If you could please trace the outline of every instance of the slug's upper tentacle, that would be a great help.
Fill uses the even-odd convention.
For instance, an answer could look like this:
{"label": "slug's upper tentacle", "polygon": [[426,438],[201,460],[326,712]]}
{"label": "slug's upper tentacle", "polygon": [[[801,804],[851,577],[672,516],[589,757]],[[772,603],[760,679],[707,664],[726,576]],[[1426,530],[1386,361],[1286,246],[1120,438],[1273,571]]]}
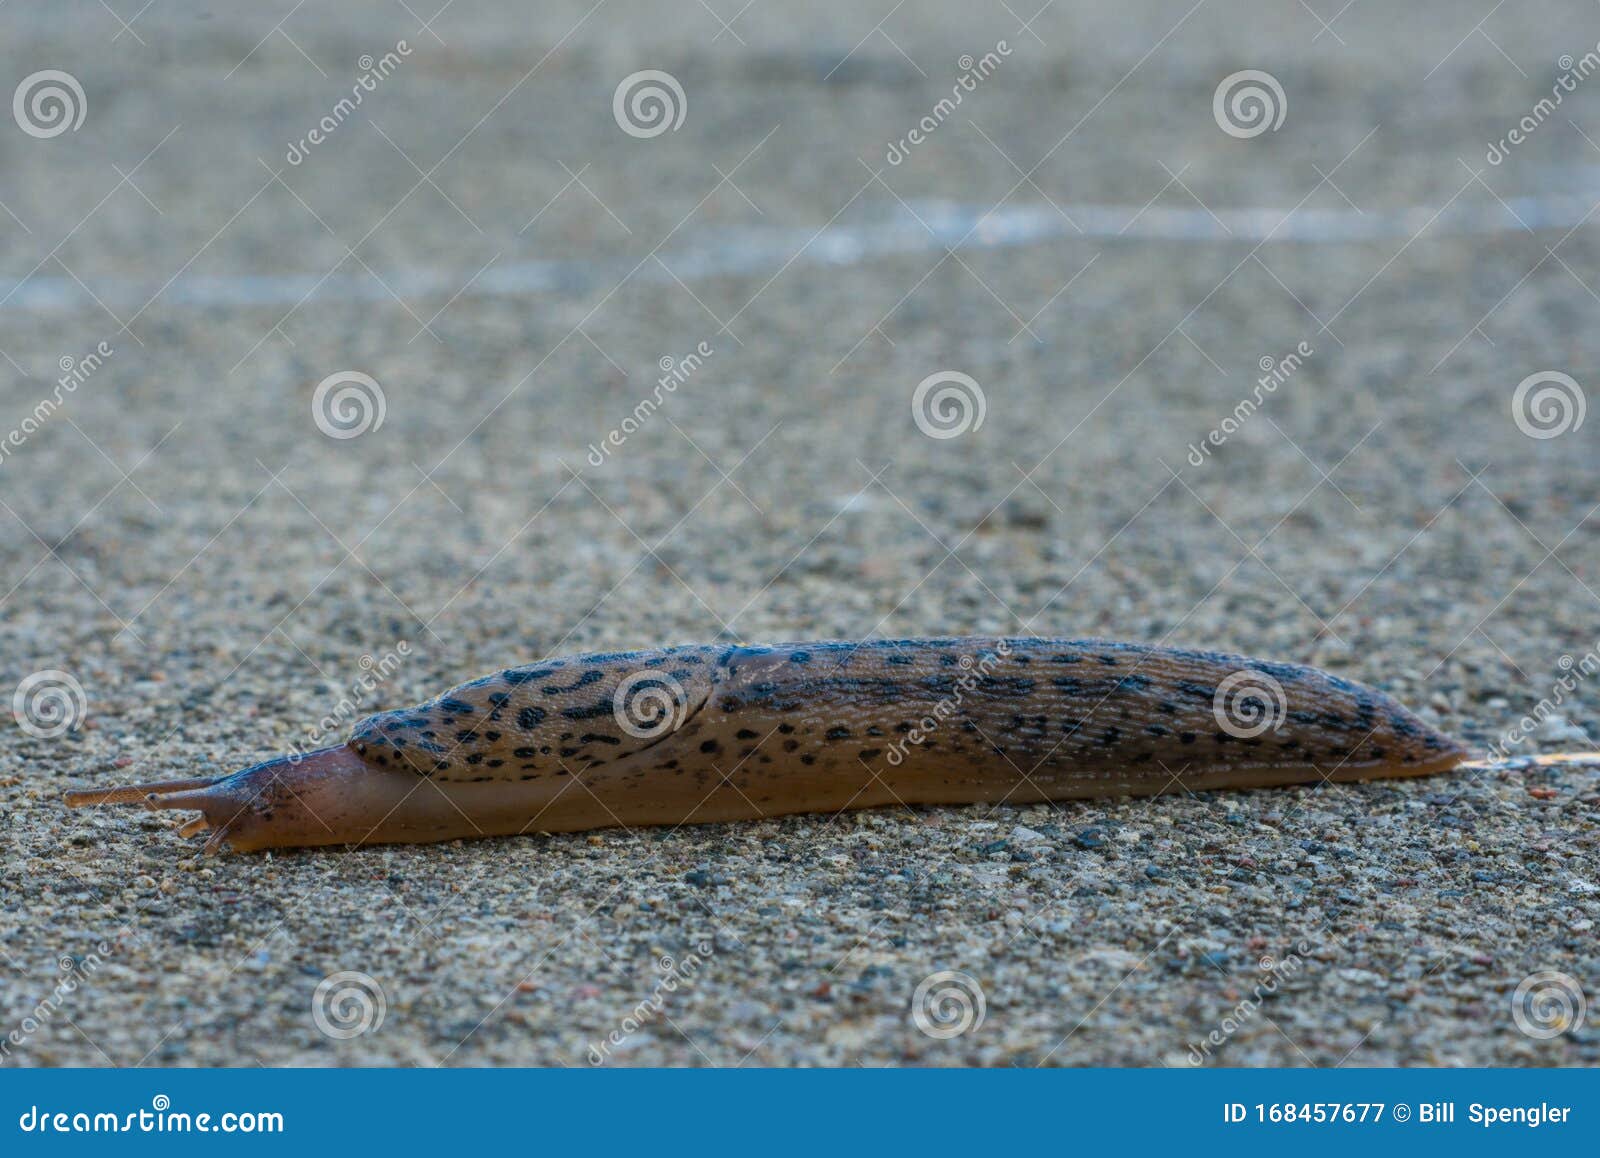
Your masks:
{"label": "slug's upper tentacle", "polygon": [[207,777],[155,782],[102,790],[73,790],[65,793],[65,801],[69,807],[77,807],[117,803],[128,803],[151,802],[159,795],[207,787],[217,782],[222,777]]}
{"label": "slug's upper tentacle", "polygon": [[375,715],[357,725],[347,744],[256,765],[225,779],[177,781],[68,795],[69,805],[144,801],[149,807],[200,809],[205,820],[184,826],[185,835],[209,831],[207,849],[444,840],[464,836],[730,820],[891,804],[1016,802],[1423,775],[1460,765],[1467,751],[1380,691],[1312,668],[1215,653],[1092,640],[1012,639],[982,637],[790,644],[773,647],[701,646],[580,656],[507,670],[473,681],[418,707]]}

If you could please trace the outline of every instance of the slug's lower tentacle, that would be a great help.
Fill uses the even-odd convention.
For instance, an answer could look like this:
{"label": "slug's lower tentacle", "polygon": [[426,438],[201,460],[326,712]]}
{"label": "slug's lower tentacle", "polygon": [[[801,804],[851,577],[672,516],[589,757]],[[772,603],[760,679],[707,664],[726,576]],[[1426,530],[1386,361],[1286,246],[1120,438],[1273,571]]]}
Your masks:
{"label": "slug's lower tentacle", "polygon": [[223,779],[182,780],[68,795],[68,804],[133,803],[203,812],[179,831],[208,834],[205,850],[431,841],[527,832],[712,822],[900,804],[1015,803],[1427,775],[1459,766],[1468,752],[1379,691],[1312,668],[1221,654],[1096,640],[937,638],[749,646],[697,646],[571,657],[504,671],[473,681],[418,707],[376,715],[356,725],[347,744],[256,765]]}

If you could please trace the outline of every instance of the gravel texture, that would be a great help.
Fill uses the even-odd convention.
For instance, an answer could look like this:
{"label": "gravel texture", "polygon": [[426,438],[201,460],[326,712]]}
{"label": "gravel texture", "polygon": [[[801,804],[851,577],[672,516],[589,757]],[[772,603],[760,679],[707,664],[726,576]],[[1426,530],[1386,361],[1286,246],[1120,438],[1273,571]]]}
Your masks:
{"label": "gravel texture", "polygon": [[[0,688],[58,670],[84,689],[75,731],[0,730],[0,1009],[6,1065],[1091,1065],[1576,1065],[1600,1062],[1599,1012],[1549,1038],[1518,1028],[1516,988],[1552,970],[1600,1001],[1600,792],[1594,767],[1517,765],[1420,781],[1052,806],[899,810],[740,825],[198,860],[167,813],[62,810],[65,788],[224,772],[284,750],[403,640],[411,654],[363,700],[362,712],[411,704],[475,674],[546,655],[680,642],[1001,632],[1159,640],[1312,663],[1381,686],[1481,751],[1570,679],[1519,751],[1588,750],[1600,703],[1581,662],[1600,638],[1595,419],[1544,439],[1523,433],[1512,393],[1543,370],[1594,381],[1600,256],[1592,224],[1546,222],[1533,198],[1600,199],[1600,80],[1583,83],[1497,166],[1484,156],[1600,37],[1593,4],[1513,4],[1484,15],[1450,3],[1350,7],[1327,28],[1304,5],[1050,4],[1027,30],[1004,4],[760,5],[636,4],[457,2],[425,29],[404,5],[152,5],[125,29],[98,3],[0,8],[0,90],[48,67],[72,73],[88,103],[81,128],[42,140],[0,121],[0,439],[102,341],[113,352],[0,462]],[[1058,234],[1023,245],[916,246],[770,258],[830,225],[877,238],[941,207],[1039,209]],[[1373,225],[1370,238],[1325,242],[1158,236],[1162,214],[1255,209]],[[646,140],[621,131],[611,106],[620,79],[642,68],[668,71],[687,94],[682,127]],[[1287,94],[1282,127],[1244,140],[1219,129],[1211,98],[1223,76],[1265,69]],[[912,390],[937,370],[970,374],[986,401],[982,424],[952,438],[927,438],[913,421]],[[313,422],[314,389],[338,370],[370,374],[385,395],[382,425],[336,440]],[[1005,40],[1011,54],[898,166],[884,152],[950,93],[962,64]],[[411,51],[299,165],[284,155],[401,38]],[[609,455],[590,452],[655,390],[658,363],[713,350]],[[1302,341],[1313,352],[1209,455],[1190,453]],[[948,1038],[918,1028],[918,1009],[959,1014],[951,987],[982,990],[983,1020]],[[556,287],[500,292],[496,270],[558,261]],[[382,1022],[330,994],[352,970],[382,993]],[[1120,207],[1126,233],[1084,230],[1089,205]]]}

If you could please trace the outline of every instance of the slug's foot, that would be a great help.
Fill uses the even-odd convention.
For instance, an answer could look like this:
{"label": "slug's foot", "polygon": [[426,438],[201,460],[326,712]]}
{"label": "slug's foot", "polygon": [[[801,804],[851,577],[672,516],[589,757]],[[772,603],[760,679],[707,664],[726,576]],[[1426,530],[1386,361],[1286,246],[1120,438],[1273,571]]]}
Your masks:
{"label": "slug's foot", "polygon": [[208,833],[202,852],[215,856],[225,846],[237,852],[289,845],[319,845],[349,842],[348,826],[340,826],[339,787],[353,778],[371,774],[358,755],[342,744],[297,756],[271,760],[223,777],[163,781],[104,790],[77,790],[66,793],[65,802],[70,808],[108,804],[140,804],[151,810],[199,810],[203,816],[189,820],[177,830],[185,838]]}

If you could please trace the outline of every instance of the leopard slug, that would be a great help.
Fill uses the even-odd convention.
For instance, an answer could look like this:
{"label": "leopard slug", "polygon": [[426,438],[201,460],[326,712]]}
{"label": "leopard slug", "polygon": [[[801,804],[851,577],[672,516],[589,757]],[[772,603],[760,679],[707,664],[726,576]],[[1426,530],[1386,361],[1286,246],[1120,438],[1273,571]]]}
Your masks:
{"label": "leopard slug", "polygon": [[428,842],[480,836],[730,821],[891,805],[1013,803],[1427,775],[1460,766],[1469,753],[1382,692],[1309,667],[1209,652],[1097,640],[981,637],[676,647],[553,659],[476,679],[414,708],[378,713],[357,724],[344,744],[272,759],[228,776],[69,792],[68,806],[125,803],[202,812],[178,831],[186,836],[209,832],[205,850]]}

